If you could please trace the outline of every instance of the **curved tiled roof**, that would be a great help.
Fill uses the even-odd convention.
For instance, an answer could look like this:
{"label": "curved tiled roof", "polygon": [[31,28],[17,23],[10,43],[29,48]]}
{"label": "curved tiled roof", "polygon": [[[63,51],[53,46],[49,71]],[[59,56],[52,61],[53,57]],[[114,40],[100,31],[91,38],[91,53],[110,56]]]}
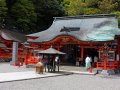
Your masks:
{"label": "curved tiled roof", "polygon": [[[100,15],[96,16],[92,15],[90,16],[86,15],[86,16],[68,17],[58,17],[58,18],[56,17],[54,21],[53,22],[53,23],[47,30],[40,32],[28,35],[26,36],[38,37],[38,38],[30,42],[44,42],[49,41],[56,37],[60,35],[66,35],[73,36],[77,39],[83,41],[109,41],[114,40],[115,35],[120,35],[120,29],[118,27],[118,21],[116,17],[117,16],[111,15]],[[77,30],[74,29],[77,28]]]}
{"label": "curved tiled roof", "polygon": [[4,29],[1,29],[0,32],[1,37],[5,39],[6,40],[15,41],[19,42],[23,42],[27,41],[27,37],[26,36],[22,34],[17,32]]}

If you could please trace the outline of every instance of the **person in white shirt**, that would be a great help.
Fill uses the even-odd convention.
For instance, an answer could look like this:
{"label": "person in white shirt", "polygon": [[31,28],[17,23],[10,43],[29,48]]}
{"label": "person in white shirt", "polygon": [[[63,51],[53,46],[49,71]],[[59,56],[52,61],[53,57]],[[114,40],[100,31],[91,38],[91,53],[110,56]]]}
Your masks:
{"label": "person in white shirt", "polygon": [[91,59],[88,55],[85,60],[85,66],[87,70],[91,67]]}
{"label": "person in white shirt", "polygon": [[58,65],[59,60],[59,56],[56,56],[55,59],[55,64]]}
{"label": "person in white shirt", "polygon": [[57,55],[55,58],[55,62],[58,62],[59,57]]}

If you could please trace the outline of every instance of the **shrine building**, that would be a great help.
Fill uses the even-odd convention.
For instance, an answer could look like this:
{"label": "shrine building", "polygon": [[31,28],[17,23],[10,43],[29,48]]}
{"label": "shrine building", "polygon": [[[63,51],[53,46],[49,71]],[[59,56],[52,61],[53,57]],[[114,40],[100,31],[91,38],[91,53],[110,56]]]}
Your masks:
{"label": "shrine building", "polygon": [[[118,27],[118,20],[116,16],[114,15],[103,15],[85,15],[77,16],[59,17],[54,17],[54,20],[51,26],[46,30],[40,32],[27,35],[28,39],[28,41],[32,47],[37,47],[38,50],[41,50],[50,48],[52,46],[58,50],[63,52],[67,54],[61,57],[61,61],[62,63],[71,64],[75,65],[76,60],[80,59],[82,65],[83,64],[84,65],[86,55],[90,55],[93,60],[96,55],[98,57],[97,66],[96,64],[97,69],[115,69],[119,67],[120,63],[120,30]],[[106,48],[107,47],[106,52],[107,50],[108,55],[107,58],[104,58],[104,48]]]}

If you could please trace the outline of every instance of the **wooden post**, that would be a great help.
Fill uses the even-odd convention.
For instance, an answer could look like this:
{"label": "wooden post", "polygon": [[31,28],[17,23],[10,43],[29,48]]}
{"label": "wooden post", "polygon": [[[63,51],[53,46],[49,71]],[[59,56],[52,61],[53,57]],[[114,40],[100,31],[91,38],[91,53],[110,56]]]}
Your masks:
{"label": "wooden post", "polygon": [[85,48],[81,47],[81,56],[79,61],[79,65],[82,64],[83,64],[83,60],[84,54],[84,49]]}
{"label": "wooden post", "polygon": [[104,70],[107,70],[107,56],[104,56]]}
{"label": "wooden post", "polygon": [[105,42],[103,49],[104,62],[104,70],[107,70],[107,62],[108,56],[109,48]]}
{"label": "wooden post", "polygon": [[1,53],[2,54],[1,50],[2,51],[0,47],[0,57],[1,55],[2,57]]}
{"label": "wooden post", "polygon": [[[58,58],[58,64],[57,62],[58,69],[58,73],[59,71],[59,60]],[[60,51],[60,46],[61,48],[60,44],[57,48],[58,51]]]}
{"label": "wooden post", "polygon": [[53,72],[55,72],[55,57],[54,55],[53,64]]}
{"label": "wooden post", "polygon": [[81,58],[83,61],[84,53],[84,49],[85,48],[81,47]]}
{"label": "wooden post", "polygon": [[118,37],[117,41],[118,47],[118,51],[119,59],[119,63],[118,63],[120,66],[120,39]]}

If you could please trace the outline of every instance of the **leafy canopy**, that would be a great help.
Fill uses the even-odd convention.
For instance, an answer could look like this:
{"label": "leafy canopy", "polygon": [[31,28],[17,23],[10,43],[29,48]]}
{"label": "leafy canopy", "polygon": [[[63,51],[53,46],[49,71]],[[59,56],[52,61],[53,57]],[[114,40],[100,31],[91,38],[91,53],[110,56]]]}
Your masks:
{"label": "leafy canopy", "polygon": [[5,0],[0,0],[0,21],[1,23],[6,16],[7,10],[7,9]]}
{"label": "leafy canopy", "polygon": [[26,30],[34,29],[31,27],[34,27],[33,23],[36,22],[36,17],[37,19],[34,6],[32,2],[33,1],[27,0],[17,0],[15,4],[14,2],[14,5],[11,10],[13,20],[14,19],[16,23],[15,27],[16,26],[25,31]]}

